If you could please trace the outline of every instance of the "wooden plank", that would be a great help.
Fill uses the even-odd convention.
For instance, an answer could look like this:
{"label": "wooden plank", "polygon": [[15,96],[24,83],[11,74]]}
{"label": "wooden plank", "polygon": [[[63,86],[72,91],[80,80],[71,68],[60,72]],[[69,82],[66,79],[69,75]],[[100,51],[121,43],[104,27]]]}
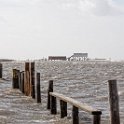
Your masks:
{"label": "wooden plank", "polygon": [[59,98],[59,99],[71,104],[76,107],[79,108],[84,111],[89,113],[93,115],[99,115],[103,113],[99,110],[95,109],[92,107],[87,105],[87,104],[79,102],[79,101],[73,99],[62,94],[61,94],[54,92],[50,92],[50,95],[55,97]]}

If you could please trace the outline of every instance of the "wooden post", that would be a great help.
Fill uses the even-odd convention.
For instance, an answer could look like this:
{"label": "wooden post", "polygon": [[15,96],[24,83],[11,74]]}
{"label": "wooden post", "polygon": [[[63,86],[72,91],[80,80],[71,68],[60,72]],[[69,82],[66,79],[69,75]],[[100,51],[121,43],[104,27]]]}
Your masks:
{"label": "wooden post", "polygon": [[119,101],[118,94],[117,85],[117,81],[115,80],[110,80],[108,81],[109,87],[109,95],[110,109],[110,120],[111,124],[120,124],[120,120],[119,109]]}
{"label": "wooden post", "polygon": [[93,115],[93,124],[101,124],[101,114],[97,114],[99,115]]}
{"label": "wooden post", "polygon": [[49,83],[48,89],[48,94],[47,105],[47,109],[50,109],[51,105],[50,104],[50,94],[49,93],[52,92],[53,92],[53,80],[50,80]]}
{"label": "wooden post", "polygon": [[73,124],[79,124],[79,119],[78,115],[79,111],[77,107],[73,106],[73,111],[72,109],[73,113],[72,111],[73,115]]}
{"label": "wooden post", "polygon": [[31,62],[31,95],[34,100],[35,98],[35,63],[33,62]]}
{"label": "wooden post", "polygon": [[26,96],[27,89],[27,85],[26,76],[26,72],[24,70],[24,93]]}
{"label": "wooden post", "polygon": [[21,72],[19,70],[18,74],[19,78],[19,90],[22,91],[22,87],[21,76]]}
{"label": "wooden post", "polygon": [[12,87],[13,89],[16,88],[17,78],[18,80],[16,70],[17,69],[13,69],[13,73],[12,82]]}
{"label": "wooden post", "polygon": [[25,65],[25,95],[28,96],[30,95],[30,75],[29,66],[29,62],[26,62]]}
{"label": "wooden post", "polygon": [[30,86],[30,72],[28,71],[26,72],[27,84],[27,96],[30,96],[30,89],[31,91]]}
{"label": "wooden post", "polygon": [[40,73],[37,73],[37,103],[41,103],[41,97],[40,84]]}
{"label": "wooden post", "polygon": [[63,117],[67,116],[67,102],[63,102],[65,101],[60,100],[60,106],[61,114],[61,118],[65,118]]}
{"label": "wooden post", "polygon": [[20,74],[19,83],[20,81],[19,85],[19,88],[22,93],[22,86],[21,75],[22,72],[20,72],[19,76]]}
{"label": "wooden post", "polygon": [[32,77],[31,72],[31,63],[29,63],[29,96],[32,96],[32,85],[31,78],[32,78],[31,75]]}
{"label": "wooden post", "polygon": [[57,107],[56,103],[57,105],[56,97],[52,96],[50,96],[50,102],[51,108],[50,106],[51,112],[51,114],[57,114]]}
{"label": "wooden post", "polygon": [[28,95],[28,90],[29,90],[28,88],[29,84],[28,86],[29,81],[28,83],[28,76],[29,78],[28,73],[29,75],[28,71],[26,72],[24,72],[24,92],[27,97]]}
{"label": "wooden post", "polygon": [[20,78],[21,86],[21,92],[24,93],[24,72],[21,72]]}
{"label": "wooden post", "polygon": [[2,64],[0,62],[0,78],[2,78]]}
{"label": "wooden post", "polygon": [[18,90],[19,86],[19,78],[17,69],[13,69],[13,80],[12,83],[13,81],[12,86],[15,90],[16,87]]}
{"label": "wooden post", "polygon": [[25,62],[25,71],[29,71],[29,62]]}
{"label": "wooden post", "polygon": [[15,70],[17,71],[18,81],[18,89],[20,89],[20,70]]}

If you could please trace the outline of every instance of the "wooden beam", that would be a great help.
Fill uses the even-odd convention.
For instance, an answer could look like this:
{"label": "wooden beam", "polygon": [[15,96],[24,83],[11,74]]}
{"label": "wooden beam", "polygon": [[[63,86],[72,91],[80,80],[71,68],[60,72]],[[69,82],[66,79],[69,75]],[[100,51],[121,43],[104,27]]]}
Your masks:
{"label": "wooden beam", "polygon": [[50,92],[50,95],[60,99],[60,100],[64,100],[62,101],[69,103],[78,108],[80,108],[80,109],[93,115],[100,115],[103,113],[101,111],[93,108],[94,107],[89,106],[86,104],[80,102],[69,97],[65,96],[65,95],[54,92]]}

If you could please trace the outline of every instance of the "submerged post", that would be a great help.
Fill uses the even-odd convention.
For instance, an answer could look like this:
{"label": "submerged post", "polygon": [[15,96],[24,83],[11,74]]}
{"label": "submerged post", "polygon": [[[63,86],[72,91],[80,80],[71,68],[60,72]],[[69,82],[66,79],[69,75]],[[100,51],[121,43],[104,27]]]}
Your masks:
{"label": "submerged post", "polygon": [[52,96],[50,96],[50,104],[51,114],[57,114],[57,102],[56,97]]}
{"label": "submerged post", "polygon": [[101,114],[97,114],[95,115],[94,113],[93,118],[93,124],[101,124]]}
{"label": "submerged post", "polygon": [[49,83],[48,90],[48,94],[47,105],[47,109],[50,109],[50,105],[51,107],[50,102],[50,92],[53,92],[53,80],[50,80]]}
{"label": "submerged post", "polygon": [[0,78],[2,78],[2,64],[0,62]]}
{"label": "submerged post", "polygon": [[66,102],[62,100],[60,100],[60,106],[61,114],[61,118],[63,118],[67,116],[67,102]]}
{"label": "submerged post", "polygon": [[110,109],[110,120],[111,124],[120,124],[120,120],[119,109],[119,100],[117,86],[117,81],[115,80],[110,80],[108,81],[109,89],[109,95]]}
{"label": "submerged post", "polygon": [[79,124],[79,116],[78,115],[79,111],[77,107],[73,106],[72,112],[73,118],[73,124]]}
{"label": "submerged post", "polygon": [[41,97],[40,84],[40,73],[37,73],[37,103],[41,103]]}

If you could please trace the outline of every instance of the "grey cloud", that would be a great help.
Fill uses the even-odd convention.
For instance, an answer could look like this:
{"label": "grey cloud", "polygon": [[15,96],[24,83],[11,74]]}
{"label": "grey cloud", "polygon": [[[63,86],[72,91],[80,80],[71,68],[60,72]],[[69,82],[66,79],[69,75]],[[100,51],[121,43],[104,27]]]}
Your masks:
{"label": "grey cloud", "polygon": [[112,9],[107,0],[100,0],[102,1],[97,0],[95,1],[94,2],[94,6],[93,11],[95,14],[102,15],[106,15],[110,14],[111,9]]}
{"label": "grey cloud", "polygon": [[91,15],[102,16],[109,16],[122,15],[124,14],[124,10],[123,10],[111,0],[77,0],[77,1],[75,0],[75,3],[74,1],[72,2],[69,0],[68,2],[64,3],[64,7],[67,8],[78,8],[78,10],[82,12],[79,12],[83,14],[83,15],[87,15],[87,14]]}
{"label": "grey cloud", "polygon": [[103,16],[107,16],[105,15],[110,16],[124,14],[124,11],[121,11],[117,6],[112,3],[112,1],[108,0],[95,0],[94,3],[94,7],[92,9],[94,14],[96,15]]}

